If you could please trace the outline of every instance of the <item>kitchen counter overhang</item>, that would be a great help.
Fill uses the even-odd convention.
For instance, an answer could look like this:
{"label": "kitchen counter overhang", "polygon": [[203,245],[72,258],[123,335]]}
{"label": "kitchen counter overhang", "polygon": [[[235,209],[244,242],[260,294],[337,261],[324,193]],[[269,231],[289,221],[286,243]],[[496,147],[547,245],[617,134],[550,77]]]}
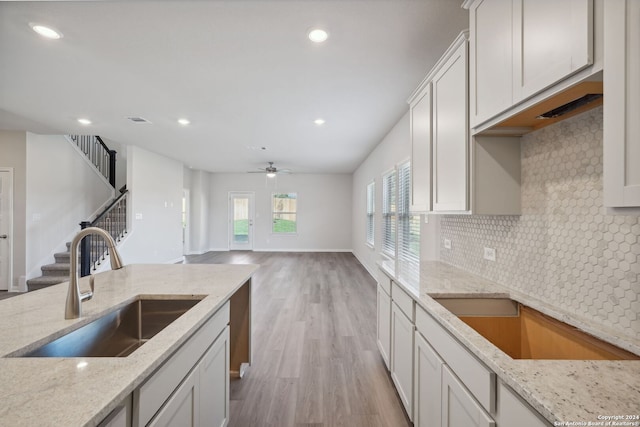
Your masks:
{"label": "kitchen counter overhang", "polygon": [[[83,303],[83,318],[64,320],[64,308],[68,283],[62,283],[39,291],[0,301],[0,320],[4,328],[0,334],[0,397],[3,403],[0,413],[0,425],[23,426],[33,425],[70,426],[97,425],[126,397],[142,383],[228,300],[234,305],[234,294],[250,298],[250,280],[258,265],[192,264],[188,265],[129,265],[120,270],[108,271],[95,276],[95,295],[93,299]],[[7,358],[13,354],[20,354],[90,322],[119,306],[142,296],[161,298],[198,297],[201,301],[127,357],[73,358]],[[80,282],[82,288],[89,288],[87,277]],[[244,303],[235,301],[244,310],[251,308]],[[241,320],[246,320],[247,313],[240,313]],[[246,334],[251,332],[240,330],[236,334]],[[246,353],[250,347],[241,349]]]}

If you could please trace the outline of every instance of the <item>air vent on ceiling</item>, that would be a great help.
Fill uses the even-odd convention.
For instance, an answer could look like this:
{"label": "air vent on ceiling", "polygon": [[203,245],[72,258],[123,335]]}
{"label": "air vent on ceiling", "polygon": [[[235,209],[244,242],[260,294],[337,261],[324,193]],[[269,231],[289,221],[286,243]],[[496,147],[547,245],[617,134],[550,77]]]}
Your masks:
{"label": "air vent on ceiling", "polygon": [[152,123],[146,119],[141,117],[134,116],[132,117],[127,117],[127,119],[135,123],[150,123],[148,124]]}

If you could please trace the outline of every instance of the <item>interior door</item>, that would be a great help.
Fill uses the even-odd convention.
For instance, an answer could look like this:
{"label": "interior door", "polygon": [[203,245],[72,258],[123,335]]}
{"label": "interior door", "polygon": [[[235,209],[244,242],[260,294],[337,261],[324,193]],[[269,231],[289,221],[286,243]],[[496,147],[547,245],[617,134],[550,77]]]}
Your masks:
{"label": "interior door", "polygon": [[254,212],[254,193],[250,192],[231,192],[229,198],[229,250],[253,250],[253,234]]}
{"label": "interior door", "polygon": [[9,290],[11,282],[12,272],[12,192],[13,170],[8,168],[0,168],[0,290]]}

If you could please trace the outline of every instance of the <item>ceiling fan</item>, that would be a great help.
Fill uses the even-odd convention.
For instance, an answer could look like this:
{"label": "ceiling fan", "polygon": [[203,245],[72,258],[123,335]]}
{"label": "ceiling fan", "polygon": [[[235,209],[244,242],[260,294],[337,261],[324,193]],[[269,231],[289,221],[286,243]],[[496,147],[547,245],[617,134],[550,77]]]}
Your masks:
{"label": "ceiling fan", "polygon": [[248,171],[248,173],[266,173],[266,177],[272,178],[276,176],[278,174],[290,174],[292,170],[286,169],[279,169],[274,166],[274,162],[268,162],[268,166],[265,168],[260,168],[259,167],[257,171]]}

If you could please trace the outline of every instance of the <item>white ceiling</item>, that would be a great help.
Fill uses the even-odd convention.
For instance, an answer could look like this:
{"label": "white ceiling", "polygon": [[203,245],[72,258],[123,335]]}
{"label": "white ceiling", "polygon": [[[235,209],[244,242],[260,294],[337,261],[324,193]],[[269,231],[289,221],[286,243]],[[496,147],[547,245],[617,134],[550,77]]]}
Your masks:
{"label": "white ceiling", "polygon": [[[133,144],[179,160],[189,167],[215,172],[240,172],[266,166],[266,160],[299,173],[352,173],[407,109],[406,99],[456,36],[469,22],[460,0],[238,0],[184,1],[68,2],[0,2],[0,128],[26,130],[42,133],[93,133],[122,144]],[[60,30],[65,36],[57,41],[43,39],[31,30],[28,23],[42,23]],[[319,26],[331,33],[328,41],[318,46],[307,39],[308,29]],[[129,116],[142,116],[153,124],[135,124],[125,119]],[[88,128],[76,123],[80,116],[94,121]],[[175,122],[183,116],[193,123],[185,128]],[[322,127],[312,123],[319,116],[327,121]],[[246,148],[265,146],[267,151]]]}

